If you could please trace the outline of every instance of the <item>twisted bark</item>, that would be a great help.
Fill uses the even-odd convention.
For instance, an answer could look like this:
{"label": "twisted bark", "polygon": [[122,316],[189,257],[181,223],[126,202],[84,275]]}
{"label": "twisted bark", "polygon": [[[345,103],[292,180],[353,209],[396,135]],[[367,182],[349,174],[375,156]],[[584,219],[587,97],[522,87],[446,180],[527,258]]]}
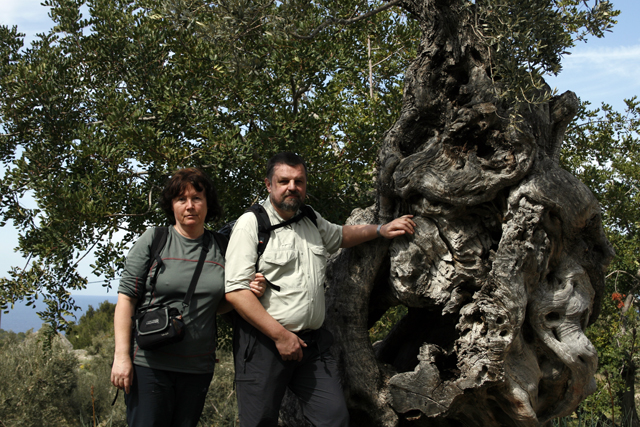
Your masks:
{"label": "twisted bark", "polygon": [[[354,212],[349,223],[385,222],[401,214],[413,214],[418,225],[416,234],[386,242],[380,240],[341,252],[329,264],[327,290],[327,325],[337,338],[333,350],[339,362],[353,426],[536,426],[570,413],[594,388],[597,353],[583,331],[597,317],[604,286],[604,273],[614,253],[602,229],[600,207],[589,189],[557,165],[565,128],[579,107],[577,97],[570,91],[543,104],[516,111],[515,107],[496,97],[489,53],[478,40],[469,11],[460,0],[407,0],[402,4],[421,22],[423,34],[418,55],[406,72],[403,107],[399,119],[386,135],[378,159],[378,203],[368,209]],[[388,307],[404,303],[409,311],[383,341],[370,346],[367,331]],[[287,425],[301,425],[302,420],[284,416]]]}

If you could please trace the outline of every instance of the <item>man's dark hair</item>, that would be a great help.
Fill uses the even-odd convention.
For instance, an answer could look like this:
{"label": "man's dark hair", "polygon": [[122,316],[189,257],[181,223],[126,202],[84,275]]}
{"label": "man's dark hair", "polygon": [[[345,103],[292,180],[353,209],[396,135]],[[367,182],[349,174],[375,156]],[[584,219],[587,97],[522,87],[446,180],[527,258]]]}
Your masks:
{"label": "man's dark hair", "polygon": [[205,173],[198,169],[194,168],[185,168],[177,171],[169,178],[161,194],[160,202],[160,206],[167,216],[170,224],[174,225],[176,221],[173,209],[173,199],[180,196],[186,189],[190,183],[196,191],[204,191],[207,205],[207,214],[205,220],[206,223],[222,215],[222,209],[219,203],[216,191],[211,180]]}
{"label": "man's dark hair", "polygon": [[269,159],[267,163],[266,170],[266,177],[270,182],[274,173],[275,166],[282,164],[286,164],[289,166],[294,167],[302,164],[304,168],[305,176],[307,173],[307,168],[306,164],[302,158],[298,155],[292,152],[280,152]]}

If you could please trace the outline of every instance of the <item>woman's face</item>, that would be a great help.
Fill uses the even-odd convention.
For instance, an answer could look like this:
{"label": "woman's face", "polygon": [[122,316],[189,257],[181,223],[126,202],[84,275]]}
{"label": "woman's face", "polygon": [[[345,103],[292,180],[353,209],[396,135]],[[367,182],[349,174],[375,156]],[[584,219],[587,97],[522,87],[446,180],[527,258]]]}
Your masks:
{"label": "woman's face", "polygon": [[204,226],[205,219],[207,215],[207,203],[206,196],[204,191],[196,191],[192,185],[188,184],[183,193],[176,197],[172,201],[172,206],[176,222],[176,228],[186,230],[194,230],[199,229]]}

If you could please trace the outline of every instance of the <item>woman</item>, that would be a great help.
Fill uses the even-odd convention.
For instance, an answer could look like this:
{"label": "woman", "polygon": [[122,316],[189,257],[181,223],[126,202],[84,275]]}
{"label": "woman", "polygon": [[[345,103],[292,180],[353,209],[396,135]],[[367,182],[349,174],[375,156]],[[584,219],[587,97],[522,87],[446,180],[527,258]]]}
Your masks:
{"label": "woman", "polygon": [[[112,384],[126,392],[127,418],[129,426],[196,426],[201,414],[208,388],[214,372],[216,335],[215,316],[230,309],[224,298],[224,257],[212,237],[205,239],[204,223],[220,214],[221,210],[213,184],[201,170],[189,168],[177,171],[168,182],[162,193],[160,205],[171,223],[166,242],[160,254],[164,264],[159,271],[154,293],[149,282],[154,273],[156,263],[152,261],[151,248],[154,230],[148,229],[134,245],[128,255],[118,290],[118,300],[114,315],[115,351],[111,377]],[[182,303],[194,273],[205,240],[209,249],[190,304],[183,313],[186,332],[182,341],[153,350],[141,350],[132,339],[132,319],[139,296],[144,295],[144,304],[168,304],[182,311]],[[263,277],[258,277],[250,285],[256,296],[262,296],[266,286]]]}

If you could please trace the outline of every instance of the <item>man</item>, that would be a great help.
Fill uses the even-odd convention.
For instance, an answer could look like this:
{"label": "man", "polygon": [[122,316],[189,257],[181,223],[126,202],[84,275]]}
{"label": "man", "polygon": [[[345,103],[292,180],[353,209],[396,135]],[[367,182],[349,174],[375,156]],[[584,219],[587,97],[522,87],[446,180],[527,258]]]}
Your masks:
{"label": "man", "polygon": [[[391,238],[408,233],[413,234],[415,224],[409,214],[384,225],[363,225],[341,226],[330,223],[317,214],[316,225],[308,216],[272,232],[264,252],[258,261],[258,222],[255,214],[249,212],[240,217],[234,227],[226,254],[226,298],[240,315],[234,331],[234,353],[240,426],[277,426],[279,409],[287,386],[297,396],[302,406],[305,417],[315,426],[348,426],[349,418],[338,376],[336,363],[329,351],[332,340],[331,334],[322,327],[325,315],[324,276],[328,254],[380,237]],[[304,204],[306,194],[307,170],[303,159],[294,153],[279,153],[268,161],[265,182],[270,198],[263,204],[272,225],[294,218]],[[272,285],[259,300],[250,290],[249,283],[257,274],[263,274]]]}

